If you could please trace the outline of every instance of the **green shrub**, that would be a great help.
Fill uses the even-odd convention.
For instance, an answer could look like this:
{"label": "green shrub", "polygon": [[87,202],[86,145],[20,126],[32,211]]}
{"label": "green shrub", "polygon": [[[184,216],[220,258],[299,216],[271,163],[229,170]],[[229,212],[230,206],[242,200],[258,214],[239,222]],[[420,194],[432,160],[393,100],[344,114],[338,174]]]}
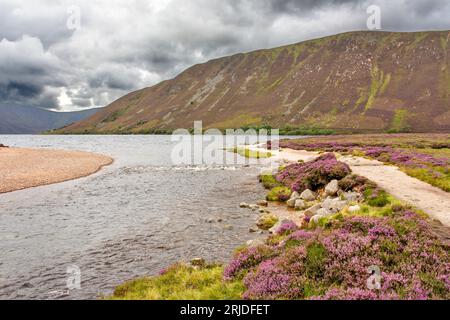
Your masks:
{"label": "green shrub", "polygon": [[278,186],[270,190],[267,196],[267,200],[270,201],[278,201],[283,202],[288,201],[292,193],[292,191],[290,188],[282,186]]}
{"label": "green shrub", "polygon": [[274,175],[270,174],[264,174],[259,176],[260,181],[266,189],[272,189],[281,185],[276,179]]}

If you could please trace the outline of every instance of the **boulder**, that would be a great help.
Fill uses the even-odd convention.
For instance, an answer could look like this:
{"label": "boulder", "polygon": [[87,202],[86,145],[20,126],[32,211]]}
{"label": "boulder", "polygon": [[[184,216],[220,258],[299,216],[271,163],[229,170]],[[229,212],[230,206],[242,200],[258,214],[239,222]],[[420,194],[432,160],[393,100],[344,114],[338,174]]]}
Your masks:
{"label": "boulder", "polygon": [[298,192],[294,191],[291,196],[290,199],[286,202],[288,207],[294,208],[295,206],[295,204],[296,200],[300,199],[300,194]]}
{"label": "boulder", "polygon": [[300,198],[306,201],[314,201],[316,198],[316,196],[311,190],[307,189],[305,191],[304,190],[300,196]]}
{"label": "boulder", "polygon": [[339,189],[339,184],[337,180],[333,180],[325,187],[325,191],[327,195],[332,196],[336,195],[338,193]]}
{"label": "boulder", "polygon": [[319,224],[318,223],[321,218],[323,218],[323,216],[318,214],[317,214],[313,216],[310,221],[311,221],[315,224]]}
{"label": "boulder", "polygon": [[294,191],[291,196],[291,199],[299,199],[300,198],[300,194],[296,191]]}
{"label": "boulder", "polygon": [[295,207],[295,201],[296,203],[297,199],[289,199],[286,203],[288,207],[293,208]]}
{"label": "boulder", "polygon": [[342,199],[346,200],[350,202],[355,202],[361,200],[362,197],[363,196],[356,192],[345,192],[341,194]]}
{"label": "boulder", "polygon": [[322,208],[324,208],[333,213],[336,213],[344,209],[347,204],[347,201],[341,200],[339,199],[341,198],[332,198],[328,197],[322,204]]}
{"label": "boulder", "polygon": [[317,215],[324,217],[330,216],[334,213],[329,210],[325,208],[322,208],[318,210],[316,214]]}
{"label": "boulder", "polygon": [[306,202],[305,201],[301,199],[297,199],[295,202],[295,209],[298,210],[302,210],[306,208],[307,208]]}
{"label": "boulder", "polygon": [[352,213],[357,212],[361,210],[361,207],[358,205],[354,205],[356,206],[350,206],[348,209],[349,212]]}
{"label": "boulder", "polygon": [[259,210],[259,206],[255,204],[251,204],[253,205],[249,205],[249,208],[254,211]]}
{"label": "boulder", "polygon": [[312,206],[304,211],[305,216],[310,217],[311,217],[317,214],[317,211],[322,208],[322,205],[320,203]]}

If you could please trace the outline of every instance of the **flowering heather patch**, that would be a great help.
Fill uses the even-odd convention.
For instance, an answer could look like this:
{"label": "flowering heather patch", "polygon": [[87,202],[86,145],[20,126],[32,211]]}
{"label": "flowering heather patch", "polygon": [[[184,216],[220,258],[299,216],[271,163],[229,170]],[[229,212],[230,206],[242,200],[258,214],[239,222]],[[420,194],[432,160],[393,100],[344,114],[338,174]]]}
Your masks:
{"label": "flowering heather patch", "polygon": [[298,226],[292,221],[289,220],[282,223],[275,233],[279,235],[286,235],[298,230]]}
{"label": "flowering heather patch", "polygon": [[333,153],[327,153],[312,161],[304,163],[298,163],[292,164],[283,169],[277,176],[277,180],[295,191],[301,192],[307,189],[316,190],[324,186],[334,179],[340,180],[350,173],[350,169],[347,164],[338,161]]}
{"label": "flowering heather patch", "polygon": [[[274,243],[271,250],[266,246],[250,249],[246,253],[238,254],[226,269],[228,280],[243,277],[246,290],[243,297],[247,299],[343,299],[347,300],[362,299],[450,299],[450,264],[447,247],[443,246],[431,233],[427,224],[420,216],[411,212],[402,211],[385,218],[361,217],[347,217],[333,222],[328,230],[298,230]],[[367,280],[370,276],[367,270],[371,266],[378,266],[381,270],[381,289],[371,290],[367,286]],[[270,254],[260,254],[257,250],[264,250]]]}
{"label": "flowering heather patch", "polygon": [[233,260],[227,266],[224,271],[224,277],[226,280],[230,280],[236,277],[247,270],[257,265],[263,261],[276,255],[276,250],[275,248],[263,245],[263,246],[254,247],[246,248],[242,251],[236,254]]}
{"label": "flowering heather patch", "polygon": [[450,192],[450,140],[449,136],[441,135],[368,135],[366,136],[338,136],[323,138],[315,138],[299,140],[288,140],[280,142],[280,147],[300,150],[301,149],[312,151],[335,152],[346,154],[352,154],[369,157],[389,164],[393,164],[399,167],[407,174],[429,183],[442,189]]}

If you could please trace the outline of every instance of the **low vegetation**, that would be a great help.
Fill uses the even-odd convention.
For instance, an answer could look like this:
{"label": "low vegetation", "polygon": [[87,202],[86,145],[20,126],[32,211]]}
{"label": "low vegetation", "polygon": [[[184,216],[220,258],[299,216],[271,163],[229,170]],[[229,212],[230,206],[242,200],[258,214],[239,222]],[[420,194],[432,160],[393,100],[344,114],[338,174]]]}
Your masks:
{"label": "low vegetation", "polygon": [[417,178],[450,193],[450,134],[397,134],[395,135],[366,135],[344,136],[335,136],[324,138],[313,138],[298,140],[282,141],[280,145],[285,148],[299,149],[315,151],[332,152],[338,152],[342,154],[352,154],[378,160],[387,164],[392,164],[397,166],[408,175]]}
{"label": "low vegetation", "polygon": [[251,158],[258,159],[269,158],[273,155],[272,154],[271,152],[263,151],[252,150],[248,148],[244,147],[233,147],[231,151],[240,155],[246,158]]}
{"label": "low vegetation", "polygon": [[202,300],[206,299],[213,300],[231,300],[240,299],[244,289],[242,282],[240,280],[234,281],[223,281],[223,267],[218,265],[205,265],[196,267],[184,264],[177,264],[165,270],[157,277],[151,277],[134,280],[126,283],[116,288],[110,299],[119,300],[179,300],[183,299],[192,300]]}

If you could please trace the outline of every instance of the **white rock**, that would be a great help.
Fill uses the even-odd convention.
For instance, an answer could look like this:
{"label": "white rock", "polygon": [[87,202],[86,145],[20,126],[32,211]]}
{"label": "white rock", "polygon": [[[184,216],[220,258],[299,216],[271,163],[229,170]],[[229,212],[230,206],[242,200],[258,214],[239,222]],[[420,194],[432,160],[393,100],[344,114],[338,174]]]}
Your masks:
{"label": "white rock", "polygon": [[320,208],[321,210],[322,205],[319,203],[314,205],[309,208],[304,212],[305,216],[310,217],[315,216],[317,212]]}
{"label": "white rock", "polygon": [[316,214],[317,215],[324,217],[330,216],[334,213],[329,210],[325,208],[322,208],[318,210]]}
{"label": "white rock", "polygon": [[348,201],[358,201],[360,200],[362,196],[359,194],[355,192],[346,192],[342,194],[342,198]]}
{"label": "white rock", "polygon": [[324,208],[333,213],[336,213],[344,209],[347,204],[347,201],[341,200],[339,199],[341,198],[327,198],[322,204],[322,208]]}
{"label": "white rock", "polygon": [[349,212],[352,213],[357,212],[361,210],[361,207],[358,205],[354,205],[356,206],[350,206],[348,209]]}
{"label": "white rock", "polygon": [[306,203],[305,201],[301,199],[297,199],[295,202],[295,209],[300,210],[302,210],[306,208],[307,206],[306,207]]}
{"label": "white rock", "polygon": [[298,199],[300,198],[300,194],[296,191],[295,190],[292,194],[290,199]]}
{"label": "white rock", "polygon": [[311,190],[307,189],[305,191],[304,190],[300,196],[300,198],[306,201],[314,201],[316,198],[316,196]]}
{"label": "white rock", "polygon": [[315,224],[316,224],[320,221],[319,220],[324,216],[320,215],[317,214],[315,215],[311,218],[311,221]]}
{"label": "white rock", "polygon": [[240,205],[240,208],[249,208],[250,206],[250,205],[244,202],[240,203],[239,207]]}
{"label": "white rock", "polygon": [[295,201],[296,203],[297,199],[289,199],[286,203],[288,207],[293,208],[295,207]]}
{"label": "white rock", "polygon": [[339,185],[337,180],[332,180],[325,188],[325,190],[326,194],[332,196],[336,195],[339,190]]}

